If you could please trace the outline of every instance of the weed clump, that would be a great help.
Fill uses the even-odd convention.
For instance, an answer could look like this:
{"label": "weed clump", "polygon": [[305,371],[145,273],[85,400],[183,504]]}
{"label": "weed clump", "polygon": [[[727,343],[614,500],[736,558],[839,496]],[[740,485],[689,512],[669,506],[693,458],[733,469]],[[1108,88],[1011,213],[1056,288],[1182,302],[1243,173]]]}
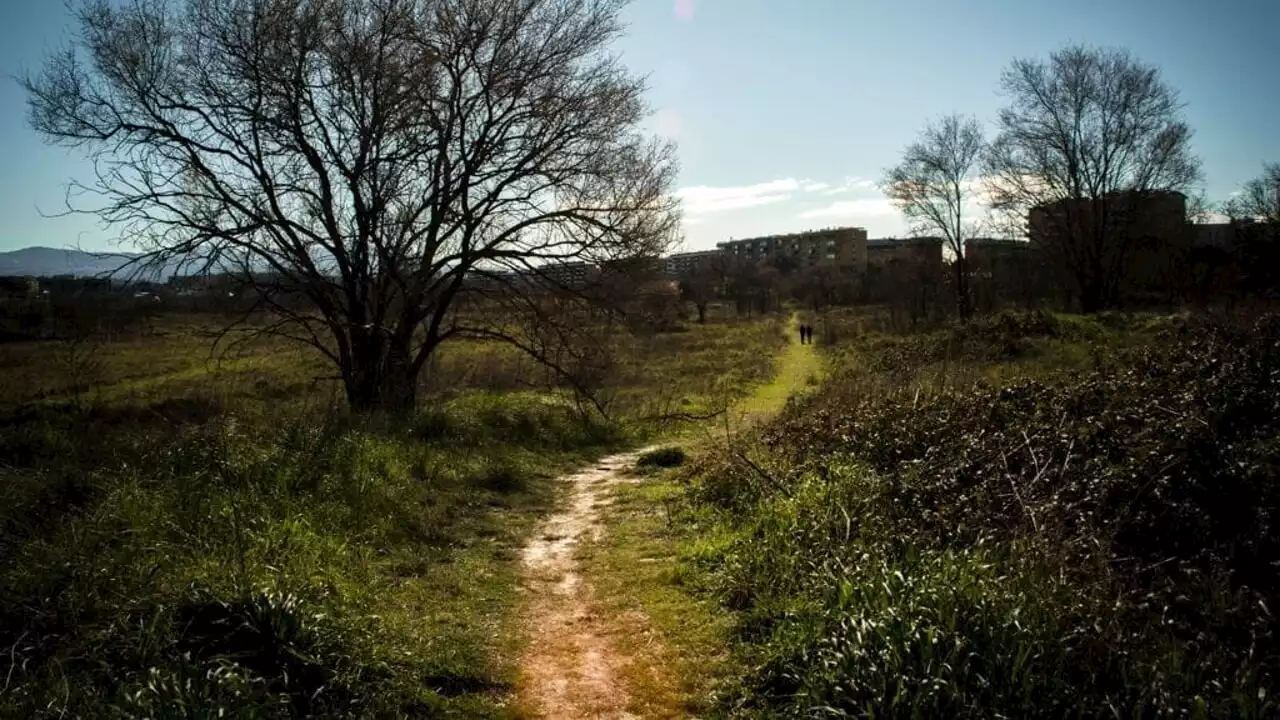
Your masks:
{"label": "weed clump", "polygon": [[650,468],[671,468],[681,466],[686,461],[686,452],[678,446],[669,446],[655,449],[642,454],[637,461],[637,466],[643,469]]}

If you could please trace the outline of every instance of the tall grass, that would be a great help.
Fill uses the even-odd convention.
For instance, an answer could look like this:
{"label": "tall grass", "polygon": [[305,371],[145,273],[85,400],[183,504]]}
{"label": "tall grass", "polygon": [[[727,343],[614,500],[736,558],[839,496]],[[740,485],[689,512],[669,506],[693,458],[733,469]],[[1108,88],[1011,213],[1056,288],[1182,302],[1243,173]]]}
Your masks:
{"label": "tall grass", "polygon": [[[1152,328],[1040,316],[1014,316],[938,334],[899,339],[866,334],[847,349],[849,363],[818,391],[758,433],[753,449],[715,457],[690,471],[688,579],[734,615],[741,690],[721,708],[746,715],[847,717],[1270,717],[1277,712],[1273,696],[1280,653],[1272,610],[1278,604],[1272,519],[1280,505],[1280,395],[1280,322],[1224,323],[1189,317]],[[1060,342],[1084,347],[1084,360],[1053,360]],[[1019,367],[993,384],[982,370]],[[940,362],[964,374],[937,382]]]}
{"label": "tall grass", "polygon": [[100,374],[82,394],[70,397],[75,378],[57,362],[55,346],[39,343],[2,346],[1,366],[15,371],[0,391],[0,694],[0,717],[492,717],[506,714],[517,651],[509,617],[518,597],[518,549],[535,522],[557,498],[556,475],[601,453],[632,444],[657,426],[634,422],[657,394],[686,409],[712,402],[718,377],[725,394],[768,371],[779,337],[771,324],[715,325],[655,337],[644,353],[624,347],[612,387],[630,400],[610,419],[579,412],[560,395],[520,376],[523,366],[484,342],[450,348],[436,369],[446,387],[427,385],[422,410],[409,421],[347,417],[321,364],[268,343],[210,363],[204,337],[170,322],[167,334],[99,346]]}
{"label": "tall grass", "polygon": [[[615,446],[623,439],[609,429],[585,425],[561,406],[461,399],[399,432],[301,422],[275,438],[231,415],[189,430],[127,462],[89,470],[93,499],[80,505],[47,497],[57,471],[44,472],[23,485],[8,485],[0,592],[0,640],[10,660],[0,716],[154,716],[184,708],[183,716],[366,715],[493,711],[511,679],[493,639],[515,586],[511,556],[524,528],[554,497],[551,473],[583,456]],[[49,508],[60,510],[55,522],[41,522]]]}

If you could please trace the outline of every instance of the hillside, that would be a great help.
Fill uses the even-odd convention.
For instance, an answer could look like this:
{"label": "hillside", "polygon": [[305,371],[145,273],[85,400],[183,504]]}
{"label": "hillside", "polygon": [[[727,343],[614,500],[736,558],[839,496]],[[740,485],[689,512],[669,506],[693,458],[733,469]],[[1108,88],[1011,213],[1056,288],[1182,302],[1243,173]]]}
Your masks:
{"label": "hillside", "polygon": [[0,276],[102,275],[113,274],[136,255],[124,253],[94,253],[71,249],[58,249],[47,247],[30,247],[17,250],[0,253]]}

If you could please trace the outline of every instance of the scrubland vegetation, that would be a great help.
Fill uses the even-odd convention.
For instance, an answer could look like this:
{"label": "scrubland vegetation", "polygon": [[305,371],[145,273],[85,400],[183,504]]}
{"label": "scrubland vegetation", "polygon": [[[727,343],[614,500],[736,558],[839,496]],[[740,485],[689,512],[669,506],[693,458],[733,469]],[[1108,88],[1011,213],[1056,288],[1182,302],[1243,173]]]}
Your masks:
{"label": "scrubland vegetation", "polygon": [[556,474],[610,450],[661,437],[751,391],[746,407],[779,396],[740,434],[695,446],[687,435],[640,458],[644,482],[621,489],[608,540],[583,556],[608,609],[642,610],[664,640],[622,651],[654,654],[679,669],[686,706],[700,715],[937,717],[1114,716],[1269,717],[1275,713],[1277,550],[1273,534],[1280,403],[1280,323],[1275,316],[1003,313],[908,334],[868,307],[801,317],[817,327],[822,370],[787,349],[781,317],[736,323],[713,310],[708,323],[645,336],[619,335],[597,384],[606,412],[579,402],[530,361],[497,343],[457,342],[431,365],[420,410],[407,418],[349,415],[322,363],[267,340],[214,356],[194,320],[164,317],[150,332],[77,348],[62,340],[0,346],[5,369],[0,567],[0,639],[8,658],[0,716],[495,716],[520,714],[512,692],[520,636],[511,626],[519,588],[516,548],[557,499]]}
{"label": "scrubland vegetation", "polygon": [[502,344],[464,341],[446,345],[429,371],[419,410],[406,420],[351,415],[341,408],[340,388],[322,362],[266,339],[211,356],[202,321],[180,316],[158,319],[154,332],[100,341],[0,344],[4,420],[0,432],[0,677],[0,717],[289,717],[493,716],[509,712],[516,635],[507,625],[518,593],[516,551],[533,522],[556,498],[555,473],[663,430],[674,416],[704,414],[769,376],[782,338],[779,319],[742,323],[716,316],[708,324],[643,338],[620,336],[597,387],[610,401],[607,416],[581,405]]}
{"label": "scrubland vegetation", "polygon": [[682,550],[667,578],[694,598],[713,601],[730,624],[731,679],[719,683],[718,710],[732,715],[830,717],[1269,717],[1275,715],[1277,560],[1273,523],[1280,452],[1280,323],[1275,316],[1242,317],[1105,315],[1085,319],[1044,313],[1002,313],[964,325],[904,336],[881,333],[874,313],[849,311],[827,317],[829,381],[757,432],[674,473],[650,493],[664,494]]}

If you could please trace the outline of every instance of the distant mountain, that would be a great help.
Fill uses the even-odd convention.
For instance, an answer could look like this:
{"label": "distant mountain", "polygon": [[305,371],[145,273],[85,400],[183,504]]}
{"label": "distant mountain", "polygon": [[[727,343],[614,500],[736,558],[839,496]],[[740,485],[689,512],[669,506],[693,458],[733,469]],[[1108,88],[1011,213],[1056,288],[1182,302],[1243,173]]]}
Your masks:
{"label": "distant mountain", "polygon": [[74,250],[43,247],[31,247],[7,252],[0,252],[0,276],[42,276],[65,275],[89,276],[124,275],[118,271],[137,255],[127,253],[93,253]]}

